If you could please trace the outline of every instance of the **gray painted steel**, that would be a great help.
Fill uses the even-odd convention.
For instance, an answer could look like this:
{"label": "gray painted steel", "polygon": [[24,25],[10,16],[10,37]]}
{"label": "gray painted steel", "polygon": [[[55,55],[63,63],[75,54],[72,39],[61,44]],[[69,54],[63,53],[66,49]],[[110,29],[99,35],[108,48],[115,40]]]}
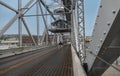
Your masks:
{"label": "gray painted steel", "polygon": [[26,22],[24,18],[22,18],[23,23],[31,39],[35,46],[36,44],[37,46],[37,44],[34,39],[29,30]]}
{"label": "gray painted steel", "polygon": [[[9,28],[17,19],[17,18],[21,16],[20,12],[18,15],[17,13],[5,26],[4,26],[0,32],[0,38]],[[26,8],[28,8],[34,1],[35,0],[31,0],[23,7]],[[23,9],[21,12],[21,13],[25,12],[25,9]]]}
{"label": "gray painted steel", "polygon": [[[115,61],[120,54],[119,49],[120,51],[120,39],[119,41],[120,37],[120,25],[119,27],[120,21],[120,0],[112,1],[114,0],[102,0],[101,3],[99,10],[99,11],[96,21],[93,32],[92,39],[92,40],[89,47],[88,51],[98,56],[106,61],[111,64]],[[105,64],[105,63],[98,59],[93,55],[87,52],[87,56],[86,60],[88,64],[89,72],[89,76],[101,76],[101,75],[110,65]]]}
{"label": "gray painted steel", "polygon": [[0,0],[0,4],[4,6],[17,13],[18,13],[18,11],[12,7],[1,1]]}

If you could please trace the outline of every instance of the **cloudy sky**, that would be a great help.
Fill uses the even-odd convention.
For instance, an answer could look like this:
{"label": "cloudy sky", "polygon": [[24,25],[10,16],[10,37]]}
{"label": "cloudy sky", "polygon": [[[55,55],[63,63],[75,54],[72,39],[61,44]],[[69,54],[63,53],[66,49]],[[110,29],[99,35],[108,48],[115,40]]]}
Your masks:
{"label": "cloudy sky", "polygon": [[[97,13],[98,13],[98,8],[100,4],[100,0],[91,0],[93,1],[89,0],[85,0],[85,22],[86,28],[85,26],[86,30],[86,35],[91,35],[92,33],[92,32],[94,25]],[[15,13],[12,11],[8,9],[1,5],[0,6],[0,28],[1,30],[3,26],[13,17],[14,17]],[[27,23],[29,26],[30,30],[32,34],[36,34],[36,31],[35,31],[37,27],[36,26],[36,22],[34,20],[37,18],[33,17],[25,17],[25,19],[26,19],[28,23]],[[10,30],[7,30],[6,34],[16,34],[18,31],[18,21],[16,20],[14,24],[8,29]],[[0,0],[2,1],[14,8],[16,9],[18,8],[17,1],[18,0]],[[30,11],[25,14],[35,14],[35,12],[34,12],[36,7],[34,6]],[[41,31],[45,30],[42,28],[45,28],[41,25],[43,25],[43,22],[41,18],[40,20],[40,27],[41,27],[40,29]],[[23,0],[22,2],[22,6],[23,6],[30,0]],[[23,26],[23,33],[27,34],[26,33],[25,28]],[[52,2],[49,0],[45,0],[48,1],[49,4],[52,5]],[[49,22],[48,20],[48,26],[50,23],[49,24],[50,20]],[[48,17],[49,19],[49,20],[52,18]]]}

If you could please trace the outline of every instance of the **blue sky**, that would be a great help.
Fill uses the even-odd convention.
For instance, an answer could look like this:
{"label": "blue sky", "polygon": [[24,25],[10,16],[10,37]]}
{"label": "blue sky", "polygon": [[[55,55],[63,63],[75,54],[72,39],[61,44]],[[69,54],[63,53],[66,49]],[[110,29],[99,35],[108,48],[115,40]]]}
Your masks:
{"label": "blue sky", "polygon": [[92,34],[92,30],[93,32],[94,25],[98,11],[99,6],[100,4],[100,0],[84,0],[85,2],[85,24],[86,28],[85,26],[86,31],[86,35],[87,35],[91,36]]}
{"label": "blue sky", "polygon": [[[85,0],[85,24],[86,28],[85,26],[86,30],[86,35],[89,35],[89,37],[92,33],[93,28],[96,18],[96,16],[98,12],[98,8],[100,4],[100,0],[91,0],[93,1],[89,0]],[[0,30],[15,14],[15,13],[8,9],[3,6],[0,5]],[[35,26],[36,24],[37,23],[33,20],[37,18],[33,17],[29,17],[31,18],[24,18],[30,23],[26,23],[29,25],[30,30],[32,34],[36,34],[36,31],[35,31],[37,27]],[[6,33],[9,34],[16,34],[18,32],[17,19],[16,21],[9,29]],[[17,3],[16,5],[17,1],[18,0],[1,0],[4,2],[17,9]],[[33,7],[30,11],[30,12],[26,13],[28,14],[30,13],[35,14],[35,12],[32,12],[35,7]],[[23,6],[30,0],[23,0]],[[42,19],[40,19],[40,25],[44,24],[43,23]],[[41,27],[40,30],[42,31],[44,30],[43,28],[45,27],[41,26],[39,27]],[[23,28],[23,33],[26,33],[24,26]],[[51,18],[49,17],[48,17],[49,19]],[[50,24],[49,22],[48,24]],[[31,21],[32,20],[34,21]]]}

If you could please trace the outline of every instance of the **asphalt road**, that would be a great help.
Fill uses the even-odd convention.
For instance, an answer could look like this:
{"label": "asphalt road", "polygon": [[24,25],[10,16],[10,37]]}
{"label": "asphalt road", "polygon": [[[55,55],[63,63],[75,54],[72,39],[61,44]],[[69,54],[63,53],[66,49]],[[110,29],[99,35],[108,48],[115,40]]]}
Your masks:
{"label": "asphalt road", "polygon": [[60,47],[58,48],[57,46],[45,48],[43,49],[37,50],[30,52],[17,55],[13,56],[0,59],[0,76],[71,76],[73,75],[72,68],[72,62],[70,47],[69,45],[64,45],[66,46]]}

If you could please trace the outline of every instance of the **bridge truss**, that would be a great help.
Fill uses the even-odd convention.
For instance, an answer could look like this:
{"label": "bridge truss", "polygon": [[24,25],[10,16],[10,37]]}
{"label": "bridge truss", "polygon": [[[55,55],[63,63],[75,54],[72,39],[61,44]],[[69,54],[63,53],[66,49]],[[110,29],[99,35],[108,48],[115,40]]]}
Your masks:
{"label": "bridge truss", "polygon": [[[54,6],[50,5],[47,4],[47,1],[39,0],[29,0],[23,7],[23,1],[21,0],[17,0],[18,4],[15,4],[19,7],[16,9],[8,4],[3,0],[4,1],[0,1],[0,4],[3,6],[16,13],[16,15],[9,20],[2,28],[0,31],[0,36],[1,38],[4,34],[16,21],[17,19],[18,27],[19,45],[20,47],[23,46],[22,41],[23,26],[24,26],[32,41],[35,46],[42,44],[45,42],[46,45],[50,44],[49,33],[50,35],[49,28],[51,26],[47,26],[51,23],[59,19],[61,17],[59,16],[64,16],[65,20],[69,26],[69,27],[71,30],[71,39],[72,43],[76,49],[82,61],[86,60],[85,59],[85,52],[84,54],[85,46],[85,42],[84,44],[85,36],[84,18],[84,0],[75,0],[67,1],[69,0],[60,1],[62,0],[52,1],[53,5],[55,3],[57,4],[57,8],[59,6],[64,8],[64,12],[60,13],[55,13],[53,9],[55,9]],[[37,30],[36,28],[38,42],[36,42],[32,35],[30,31],[29,26],[33,26],[33,25],[29,25],[29,23],[26,18],[27,17],[36,17],[36,20],[33,20],[37,23],[34,26],[37,26]],[[65,33],[58,32],[53,34],[54,36],[53,40],[50,40],[54,43],[59,43],[60,40],[62,40],[62,34],[64,34]],[[36,7],[34,12],[37,14],[26,14],[34,7]],[[44,30],[42,36],[42,38],[40,38],[40,28],[43,28]],[[41,18],[44,24],[40,27],[41,22],[40,21]],[[51,20],[46,18],[49,18],[47,17],[48,15],[51,19]],[[47,23],[50,22],[49,24]],[[54,39],[57,38],[56,40]],[[44,29],[43,27],[44,25]],[[32,22],[32,19],[31,20]],[[81,41],[83,42],[80,42]]]}
{"label": "bridge truss", "polygon": [[[16,5],[18,7],[13,7],[7,3],[6,2],[5,0],[1,0],[0,2],[0,6],[1,6],[8,9],[16,14],[9,20],[9,21],[4,24],[6,25],[0,25],[2,26],[0,30],[0,37],[1,37],[5,34],[7,30],[17,22],[18,29],[19,45],[21,48],[23,45],[23,26],[24,26],[34,46],[41,46],[45,45],[47,46],[52,45],[56,45],[64,43],[64,42],[69,43],[73,46],[77,53],[82,64],[83,63],[87,63],[88,65],[88,74],[91,76],[95,76],[97,72],[98,76],[99,76],[110,66],[111,66],[114,61],[118,58],[120,54],[119,49],[119,42],[120,44],[119,35],[120,27],[117,25],[120,24],[119,17],[119,13],[120,13],[119,9],[120,1],[118,0],[114,1],[110,0],[103,0],[101,3],[99,11],[94,28],[92,40],[90,44],[90,47],[86,51],[85,44],[85,30],[84,11],[84,0],[50,0],[52,1],[44,0],[28,0],[25,5],[24,3],[23,5],[24,0],[15,0],[16,2],[15,6]],[[37,28],[33,31],[36,31],[37,35],[37,41],[36,41],[31,32],[30,26],[34,26]],[[117,67],[112,66],[118,70]],[[107,4],[108,1],[111,4]],[[31,14],[31,8],[33,12]],[[33,17],[33,19],[30,18]],[[66,37],[66,42],[65,40]]]}

